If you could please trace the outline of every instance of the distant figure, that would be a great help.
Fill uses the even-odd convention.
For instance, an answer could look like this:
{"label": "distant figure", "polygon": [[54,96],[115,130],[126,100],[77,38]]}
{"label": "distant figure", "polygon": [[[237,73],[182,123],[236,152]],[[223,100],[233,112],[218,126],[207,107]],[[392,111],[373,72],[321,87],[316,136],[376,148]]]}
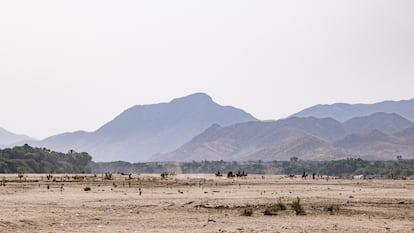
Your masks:
{"label": "distant figure", "polygon": [[170,175],[166,172],[162,172],[161,175],[160,175],[162,179],[168,178],[168,175]]}
{"label": "distant figure", "polygon": [[222,175],[219,170],[218,171],[215,175],[217,176],[215,177],[221,177]]}
{"label": "distant figure", "polygon": [[141,196],[142,192],[141,188],[139,186],[139,196]]}
{"label": "distant figure", "polygon": [[307,176],[306,172],[303,172],[302,178],[306,178]]}
{"label": "distant figure", "polygon": [[312,173],[312,179],[315,180],[315,173]]}
{"label": "distant figure", "polygon": [[241,174],[241,177],[246,177],[247,175],[247,173],[245,173],[244,169]]}

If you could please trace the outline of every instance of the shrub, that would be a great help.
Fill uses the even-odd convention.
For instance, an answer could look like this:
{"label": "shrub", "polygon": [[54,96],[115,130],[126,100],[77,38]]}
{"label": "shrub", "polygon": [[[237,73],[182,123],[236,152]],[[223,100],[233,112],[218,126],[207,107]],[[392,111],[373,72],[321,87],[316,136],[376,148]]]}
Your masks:
{"label": "shrub", "polygon": [[241,215],[244,216],[252,216],[253,214],[253,209],[251,208],[248,208],[244,209]]}
{"label": "shrub", "polygon": [[264,215],[277,215],[278,210],[279,211],[283,211],[287,209],[286,205],[279,199],[277,203],[267,207],[266,208],[264,212],[263,211]]}
{"label": "shrub", "polygon": [[297,196],[296,200],[293,201],[291,205],[292,209],[295,211],[296,215],[305,215],[305,212],[300,202],[300,198],[298,197]]}
{"label": "shrub", "polygon": [[333,212],[338,212],[340,208],[339,207],[338,205],[331,204],[327,206],[323,209],[326,211],[330,213],[331,214],[335,213]]}
{"label": "shrub", "polygon": [[267,207],[263,213],[265,215],[277,215],[278,210],[276,205],[268,207]]}
{"label": "shrub", "polygon": [[84,191],[91,191],[91,188],[90,187],[86,187],[85,186]]}
{"label": "shrub", "polygon": [[276,208],[281,211],[283,211],[287,209],[286,205],[285,205],[280,199],[276,205]]}

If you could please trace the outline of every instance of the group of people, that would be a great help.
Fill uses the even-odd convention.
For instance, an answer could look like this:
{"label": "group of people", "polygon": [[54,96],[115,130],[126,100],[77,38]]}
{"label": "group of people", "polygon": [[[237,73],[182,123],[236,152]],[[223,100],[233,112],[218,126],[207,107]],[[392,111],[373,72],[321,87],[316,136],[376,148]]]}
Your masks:
{"label": "group of people", "polygon": [[[229,171],[227,174],[228,179],[229,178],[234,177],[243,177],[247,176],[247,172],[246,174],[244,170],[241,172],[239,171],[235,174],[234,175],[232,171]],[[215,177],[219,177],[223,176],[220,172],[219,170],[215,175],[217,176]]]}

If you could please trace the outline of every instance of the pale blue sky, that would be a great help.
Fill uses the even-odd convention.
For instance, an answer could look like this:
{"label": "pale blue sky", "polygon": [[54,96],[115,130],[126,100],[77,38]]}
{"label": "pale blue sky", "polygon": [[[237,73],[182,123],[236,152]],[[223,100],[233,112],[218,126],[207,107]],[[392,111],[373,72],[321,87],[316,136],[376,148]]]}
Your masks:
{"label": "pale blue sky", "polygon": [[245,1],[241,0],[135,1],[76,0],[60,1],[16,1],[0,1],[0,127],[39,138],[66,131],[82,130],[94,130],[132,105],[164,102],[196,92],[206,92],[218,103],[242,108],[260,119],[279,119],[315,104],[340,102],[359,103],[371,103],[387,99],[394,100],[414,98],[414,1],[390,0],[327,0]]}

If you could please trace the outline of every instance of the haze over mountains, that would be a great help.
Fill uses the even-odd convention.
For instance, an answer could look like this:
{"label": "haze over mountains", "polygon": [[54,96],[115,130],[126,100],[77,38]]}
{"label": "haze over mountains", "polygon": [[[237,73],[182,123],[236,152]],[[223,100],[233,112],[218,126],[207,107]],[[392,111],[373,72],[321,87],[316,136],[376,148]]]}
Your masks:
{"label": "haze over mountains", "polygon": [[[304,160],[329,160],[353,157],[368,159],[395,159],[396,155],[401,155],[405,158],[414,158],[414,144],[412,143],[414,135],[414,124],[395,114],[377,113],[369,116],[354,118],[343,124],[331,118],[324,118],[320,119],[313,117],[293,117],[272,122],[255,122],[241,123],[225,127],[214,125],[198,136],[175,151],[162,156],[154,157],[154,159],[163,161],[222,160],[230,161],[235,160],[288,160],[294,156]],[[380,130],[390,132],[390,134],[385,133]]]}
{"label": "haze over mountains", "polygon": [[30,137],[25,135],[21,135],[13,133],[2,128],[0,128],[0,145],[7,145],[19,142],[21,141],[34,140],[34,139]]}
{"label": "haze over mountains", "polygon": [[390,113],[394,113],[399,115],[413,122],[414,122],[414,99],[409,100],[393,101],[386,101],[378,103],[370,104],[354,104],[338,103],[330,105],[322,105],[320,104],[303,110],[297,113],[292,115],[298,117],[307,117],[311,116],[315,117],[320,118],[330,117],[339,121],[343,122],[355,117],[366,116],[379,112]]}
{"label": "haze over mountains", "polygon": [[58,151],[66,152],[71,149],[78,151],[85,151],[93,155],[94,161],[112,161],[116,160],[135,161],[146,161],[154,154],[167,152],[177,148],[213,124],[229,125],[241,122],[250,121],[257,121],[253,116],[237,108],[226,106],[221,106],[212,101],[211,97],[202,93],[197,93],[192,95],[175,99],[168,103],[164,103],[148,105],[137,105],[126,110],[114,119],[93,132],[89,132],[79,131],[71,133],[66,133],[50,137],[38,142],[27,142],[32,145],[46,147]]}
{"label": "haze over mountains", "polygon": [[114,161],[121,160],[133,162],[142,161],[238,160],[287,160],[294,156],[304,160],[339,159],[349,157],[360,157],[366,159],[395,159],[396,155],[401,155],[405,158],[414,158],[414,123],[406,117],[414,120],[414,100],[404,101],[388,101],[376,104],[362,104],[354,105],[346,104],[318,105],[300,112],[286,119],[274,121],[259,121],[249,114],[237,108],[220,106],[204,93],[197,93],[192,95],[175,99],[168,103],[135,106],[128,109],[114,119],[93,132],[80,131],[56,135],[37,142],[26,137],[13,139],[0,136],[0,144],[10,144],[19,145],[24,143],[63,152],[73,149],[80,152],[84,151],[90,153],[95,161]]}

